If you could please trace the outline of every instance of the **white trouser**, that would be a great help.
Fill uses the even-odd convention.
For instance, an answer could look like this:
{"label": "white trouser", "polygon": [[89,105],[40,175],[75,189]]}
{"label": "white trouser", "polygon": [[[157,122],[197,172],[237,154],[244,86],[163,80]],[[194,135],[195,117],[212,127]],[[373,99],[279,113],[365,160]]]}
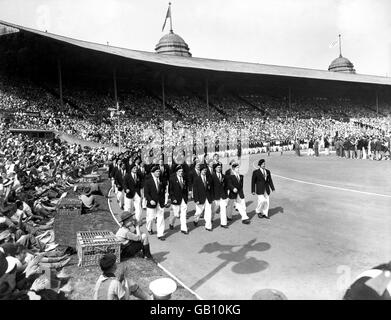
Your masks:
{"label": "white trouser", "polygon": [[164,208],[160,207],[159,203],[156,208],[147,208],[146,217],[146,227],[148,231],[152,231],[152,224],[155,218],[157,218],[156,229],[157,227],[157,237],[162,237],[164,234],[165,227],[164,216]]}
{"label": "white trouser", "polygon": [[325,155],[329,155],[330,154],[329,149],[330,148],[325,148]]}
{"label": "white trouser", "polygon": [[362,159],[367,159],[367,154],[365,149],[363,146],[362,151]]}
{"label": "white trouser", "polygon": [[133,202],[133,198],[129,198],[125,196],[124,203],[124,211],[127,211],[132,212],[134,208]]}
{"label": "white trouser", "polygon": [[124,192],[122,191],[118,191],[118,188],[116,194],[117,195],[117,199],[120,207],[122,210],[122,208],[124,205],[124,197],[125,199]]}
{"label": "white trouser", "polygon": [[249,218],[246,213],[246,209],[245,198],[241,199],[239,195],[238,194],[236,199],[230,199],[228,200],[227,213],[227,217],[231,219],[233,214],[233,209],[235,203],[236,207],[236,208],[240,214],[243,221],[244,220],[249,219]]}
{"label": "white trouser", "polygon": [[141,205],[142,209],[146,209],[147,208],[146,204],[147,206],[147,202],[144,196],[144,189],[142,188],[140,192],[141,192]]}
{"label": "white trouser", "polygon": [[137,221],[140,221],[141,219],[141,198],[136,192],[135,195],[133,198],[129,198],[125,197],[124,211],[134,212],[136,217]]}
{"label": "white trouser", "polygon": [[174,226],[174,225],[176,218],[180,218],[181,227],[181,231],[185,231],[186,232],[188,231],[187,226],[187,205],[183,199],[182,200],[181,204],[172,204],[172,208],[173,214],[171,214],[170,220],[170,224]]}
{"label": "white trouser", "polygon": [[256,211],[257,214],[262,213],[262,215],[268,216],[269,204],[269,196],[266,192],[262,195],[258,195],[258,201]]}
{"label": "white trouser", "polygon": [[226,208],[227,210],[228,199],[221,199],[215,201],[215,207],[218,208],[219,206],[220,210],[220,225],[227,225],[227,215]]}
{"label": "white trouser", "polygon": [[209,199],[206,199],[204,204],[196,204],[196,212],[194,217],[194,221],[197,222],[198,222],[201,215],[204,210],[205,210],[204,216],[205,224],[205,228],[210,229],[212,229],[212,216],[211,205],[208,200]]}
{"label": "white trouser", "polygon": [[212,201],[211,206],[212,218],[213,218],[217,210],[217,206],[215,202],[216,201]]}

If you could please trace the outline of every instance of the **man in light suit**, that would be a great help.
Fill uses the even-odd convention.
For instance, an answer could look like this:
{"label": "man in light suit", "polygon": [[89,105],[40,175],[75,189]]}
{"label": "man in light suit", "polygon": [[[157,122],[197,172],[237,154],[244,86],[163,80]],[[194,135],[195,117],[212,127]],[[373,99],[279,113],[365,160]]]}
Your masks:
{"label": "man in light suit", "polygon": [[244,193],[243,188],[243,184],[244,180],[243,175],[239,175],[239,163],[233,161],[232,165],[231,174],[227,176],[227,185],[229,192],[229,198],[227,212],[227,220],[232,221],[233,209],[235,203],[237,209],[241,216],[243,224],[249,224],[250,220],[246,212],[246,206]]}
{"label": "man in light suit", "polygon": [[259,169],[254,170],[252,176],[251,189],[253,195],[257,194],[258,198],[258,202],[256,212],[259,218],[264,218],[269,219],[268,213],[269,207],[269,196],[271,191],[275,191],[270,171],[265,168],[265,159],[260,159],[258,163]]}
{"label": "man in light suit", "polygon": [[184,171],[182,165],[177,165],[175,169],[176,173],[172,174],[169,181],[169,196],[173,210],[173,212],[170,218],[170,229],[173,230],[176,218],[180,218],[181,228],[181,233],[188,235],[188,230],[186,221],[187,217],[188,188],[187,180],[184,177]]}
{"label": "man in light suit", "polygon": [[165,228],[164,213],[164,209],[167,202],[165,193],[166,189],[166,185],[159,179],[160,173],[160,169],[158,165],[155,165],[151,170],[151,177],[145,182],[144,191],[144,195],[146,199],[147,203],[146,223],[146,227],[150,235],[154,234],[153,233],[152,228],[152,224],[156,217],[157,234],[157,238],[163,241],[165,240],[164,235]]}

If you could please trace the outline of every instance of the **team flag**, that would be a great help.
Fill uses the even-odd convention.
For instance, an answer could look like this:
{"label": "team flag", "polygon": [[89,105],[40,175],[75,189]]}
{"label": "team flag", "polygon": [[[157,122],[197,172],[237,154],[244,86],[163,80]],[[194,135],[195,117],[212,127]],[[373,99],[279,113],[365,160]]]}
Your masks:
{"label": "team flag", "polygon": [[169,5],[165,19],[162,29],[162,31],[164,30],[166,23],[167,19],[170,18],[171,20],[171,6],[170,8],[171,3],[169,3]]}

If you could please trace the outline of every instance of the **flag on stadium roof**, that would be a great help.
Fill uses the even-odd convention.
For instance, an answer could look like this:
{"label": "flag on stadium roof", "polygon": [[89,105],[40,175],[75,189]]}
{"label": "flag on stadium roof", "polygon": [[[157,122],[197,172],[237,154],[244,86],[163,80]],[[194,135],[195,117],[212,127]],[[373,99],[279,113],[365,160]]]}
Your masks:
{"label": "flag on stadium roof", "polygon": [[[170,18],[170,22],[172,18],[171,17],[171,3],[170,1],[169,5],[165,19],[162,29],[162,31],[164,30],[166,23],[167,19]],[[170,31],[172,31],[172,27],[171,25]]]}

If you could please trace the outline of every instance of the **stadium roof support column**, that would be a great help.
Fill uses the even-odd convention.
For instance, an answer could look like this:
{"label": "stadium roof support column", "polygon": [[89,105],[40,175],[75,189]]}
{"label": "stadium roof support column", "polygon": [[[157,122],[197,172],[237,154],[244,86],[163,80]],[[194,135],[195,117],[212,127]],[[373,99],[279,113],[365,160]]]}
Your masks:
{"label": "stadium roof support column", "polygon": [[208,79],[206,78],[205,86],[206,88],[206,100],[207,110],[208,118],[210,118],[209,100],[208,84]]}
{"label": "stadium roof support column", "polygon": [[[163,115],[163,119],[162,123],[163,129],[163,135],[162,148],[164,148],[165,136],[165,127],[164,123],[165,117],[165,87],[164,74],[162,74],[162,97]],[[162,152],[164,151],[163,149]]]}
{"label": "stadium roof support column", "polygon": [[57,60],[58,77],[59,86],[60,102],[62,106],[63,104],[63,97],[62,80],[62,75],[61,60],[59,57]]}
{"label": "stadium roof support column", "polygon": [[116,70],[117,69],[113,68],[113,80],[114,90],[114,94],[115,104],[119,103],[118,102],[117,87],[117,83]]}

